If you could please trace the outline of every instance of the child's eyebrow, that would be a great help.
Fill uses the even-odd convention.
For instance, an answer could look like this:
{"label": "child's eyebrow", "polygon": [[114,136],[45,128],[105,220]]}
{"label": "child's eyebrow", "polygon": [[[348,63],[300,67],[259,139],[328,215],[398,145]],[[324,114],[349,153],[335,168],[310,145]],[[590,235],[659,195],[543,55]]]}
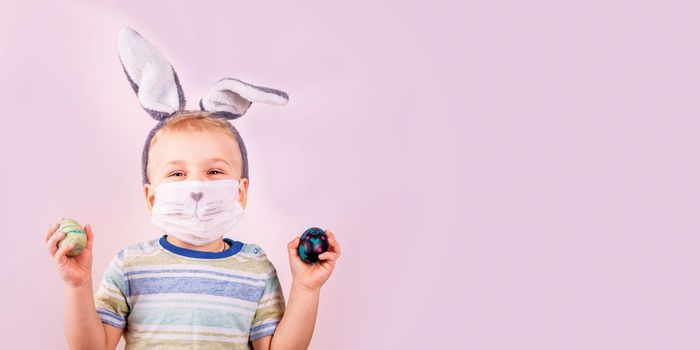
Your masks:
{"label": "child's eyebrow", "polygon": [[224,159],[219,157],[214,157],[216,158],[212,158],[204,160],[205,163],[222,162],[223,162],[230,166],[230,163]]}
{"label": "child's eyebrow", "polygon": [[172,160],[174,161],[170,161],[162,165],[161,168],[165,168],[171,165],[176,165],[183,164],[184,162],[180,160]]}
{"label": "child's eyebrow", "polygon": [[[231,166],[229,162],[222,158],[218,157],[213,157],[215,158],[211,158],[203,160],[202,163],[206,164],[210,163],[219,162],[223,162],[227,164],[229,166]],[[171,165],[180,165],[185,163],[184,161],[180,160],[174,160],[168,162],[164,164],[161,168],[165,168]]]}

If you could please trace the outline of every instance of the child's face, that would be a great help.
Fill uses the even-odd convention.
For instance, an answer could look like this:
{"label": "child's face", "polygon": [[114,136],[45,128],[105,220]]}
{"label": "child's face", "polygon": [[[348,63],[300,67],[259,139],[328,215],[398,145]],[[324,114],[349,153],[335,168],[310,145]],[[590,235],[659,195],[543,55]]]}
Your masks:
{"label": "child's face", "polygon": [[241,205],[245,208],[247,199],[248,179],[242,179],[242,157],[237,143],[229,136],[219,131],[204,131],[191,133],[170,133],[162,135],[157,142],[151,149],[149,155],[149,176],[150,184],[143,185],[149,213],[153,206],[155,198],[155,192],[152,186],[162,183],[177,181],[188,181],[195,180],[204,181],[230,179],[241,179],[239,194]]}

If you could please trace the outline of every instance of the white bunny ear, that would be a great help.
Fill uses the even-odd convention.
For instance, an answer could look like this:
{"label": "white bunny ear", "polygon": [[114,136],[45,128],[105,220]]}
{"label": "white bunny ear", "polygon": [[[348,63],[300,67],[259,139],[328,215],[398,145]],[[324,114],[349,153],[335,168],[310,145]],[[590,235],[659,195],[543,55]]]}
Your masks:
{"label": "white bunny ear", "polygon": [[271,88],[252,85],[237,79],[231,78],[224,78],[215,83],[204,95],[200,102],[200,108],[204,111],[214,112],[222,116],[227,119],[234,119],[243,116],[253,102],[277,105],[285,105],[288,101],[288,96],[285,92]]}
{"label": "white bunny ear", "polygon": [[163,54],[137,32],[128,27],[123,27],[119,34],[118,43],[119,58],[129,81],[142,107],[156,120],[162,120],[185,108],[185,98],[176,73]]}

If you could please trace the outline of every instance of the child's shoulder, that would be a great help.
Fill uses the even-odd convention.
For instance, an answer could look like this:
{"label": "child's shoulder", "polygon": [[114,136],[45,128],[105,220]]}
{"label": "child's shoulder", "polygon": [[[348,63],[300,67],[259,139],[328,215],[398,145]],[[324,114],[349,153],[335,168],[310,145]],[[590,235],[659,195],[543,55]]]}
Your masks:
{"label": "child's shoulder", "polygon": [[160,238],[154,238],[156,239],[151,239],[134,243],[128,244],[123,247],[122,250],[127,251],[146,252],[150,252],[158,249],[161,247],[159,243]]}
{"label": "child's shoulder", "polygon": [[241,249],[240,254],[245,255],[252,257],[265,258],[267,257],[267,255],[263,248],[257,244],[253,243],[247,243],[243,242],[243,245]]}
{"label": "child's shoulder", "polygon": [[246,269],[249,271],[254,272],[267,279],[271,276],[276,276],[276,269],[274,265],[268,257],[266,252],[260,245],[253,243],[243,243],[243,247],[241,249],[235,256],[239,256],[239,261],[243,262],[247,265]]}
{"label": "child's shoulder", "polygon": [[129,255],[133,255],[148,254],[152,253],[160,248],[159,239],[157,238],[124,245],[117,253],[117,257],[123,260],[125,256]]}

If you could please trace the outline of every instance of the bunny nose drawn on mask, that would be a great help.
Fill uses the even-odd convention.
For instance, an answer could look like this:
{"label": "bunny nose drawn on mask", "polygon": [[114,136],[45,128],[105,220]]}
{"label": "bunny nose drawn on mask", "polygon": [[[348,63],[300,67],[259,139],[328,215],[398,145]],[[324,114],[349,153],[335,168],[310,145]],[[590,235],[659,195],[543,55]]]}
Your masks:
{"label": "bunny nose drawn on mask", "polygon": [[198,210],[197,212],[198,206],[198,204],[200,200],[203,196],[203,192],[191,192],[190,194],[192,199],[195,201],[195,206],[194,213],[196,218],[197,216],[197,219],[201,220],[203,219],[198,216]]}
{"label": "bunny nose drawn on mask", "polygon": [[191,192],[191,196],[193,200],[195,200],[197,202],[202,198],[203,194],[203,192],[197,192],[199,193]]}

